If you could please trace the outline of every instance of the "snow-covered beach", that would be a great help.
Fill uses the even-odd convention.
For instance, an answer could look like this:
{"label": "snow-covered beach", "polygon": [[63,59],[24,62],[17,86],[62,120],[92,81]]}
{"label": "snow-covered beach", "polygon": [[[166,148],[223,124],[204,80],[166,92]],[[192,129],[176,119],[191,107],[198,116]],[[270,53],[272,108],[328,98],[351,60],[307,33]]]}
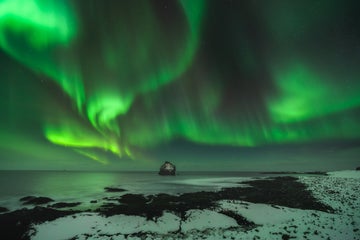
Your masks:
{"label": "snow-covered beach", "polygon": [[[165,195],[157,195],[142,198],[141,195],[129,194],[117,199],[112,199],[114,203],[102,206],[100,211],[71,211],[72,207],[61,210],[53,210],[48,207],[36,207],[28,212],[24,210],[21,214],[5,213],[0,216],[3,228],[7,218],[29,214],[42,212],[50,218],[45,217],[29,223],[26,233],[21,237],[39,240],[56,239],[360,239],[360,171],[331,172],[326,175],[299,175],[295,177],[277,177],[251,180],[238,187],[225,187],[222,191],[212,192],[188,193],[177,196]],[[288,194],[288,199],[282,194]]]}

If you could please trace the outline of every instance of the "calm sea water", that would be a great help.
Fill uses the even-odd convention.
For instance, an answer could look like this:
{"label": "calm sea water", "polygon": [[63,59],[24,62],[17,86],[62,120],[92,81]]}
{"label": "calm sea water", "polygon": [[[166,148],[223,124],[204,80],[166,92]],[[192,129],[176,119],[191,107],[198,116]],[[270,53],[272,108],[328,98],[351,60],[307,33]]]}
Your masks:
{"label": "calm sea water", "polygon": [[94,199],[100,199],[115,195],[119,195],[119,193],[108,193],[103,189],[106,187],[117,187],[125,189],[132,193],[154,194],[159,193],[178,194],[187,192],[206,191],[218,190],[223,187],[237,186],[239,182],[255,177],[264,177],[265,175],[253,172],[181,172],[176,176],[160,176],[155,172],[86,172],[64,171],[0,171],[0,205],[12,209],[16,208],[20,206],[19,198],[30,195],[51,197],[57,201],[75,201],[88,202]]}

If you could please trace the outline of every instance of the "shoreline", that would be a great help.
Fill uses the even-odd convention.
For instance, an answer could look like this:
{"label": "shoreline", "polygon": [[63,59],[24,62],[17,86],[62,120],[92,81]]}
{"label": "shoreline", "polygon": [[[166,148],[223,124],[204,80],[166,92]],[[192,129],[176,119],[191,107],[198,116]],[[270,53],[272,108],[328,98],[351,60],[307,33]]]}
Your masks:
{"label": "shoreline", "polygon": [[[43,239],[47,229],[55,227],[58,229],[65,228],[70,221],[75,225],[82,221],[88,221],[96,231],[83,229],[88,232],[81,233],[81,229],[73,230],[78,239],[87,239],[83,236],[100,237],[106,239],[113,237],[133,239],[156,238],[164,237],[169,238],[173,237],[186,239],[190,236],[198,236],[209,237],[227,233],[229,239],[238,233],[254,236],[260,236],[265,224],[258,219],[264,213],[258,212],[258,217],[251,215],[259,209],[275,214],[273,217],[280,216],[285,212],[289,215],[301,215],[316,219],[327,219],[339,215],[347,216],[348,212],[339,212],[339,206],[328,200],[327,195],[339,194],[342,189],[335,189],[335,193],[329,190],[328,192],[314,191],[321,182],[328,184],[335,181],[333,176],[323,175],[305,176],[277,176],[257,179],[241,182],[239,187],[229,187],[216,191],[203,191],[176,195],[162,194],[148,195],[129,193],[104,199],[105,204],[97,199],[92,200],[94,208],[84,209],[78,208],[79,202],[69,203],[57,202],[45,197],[37,198],[25,197],[35,207],[31,209],[22,209],[0,214],[0,224],[3,228],[2,233],[10,239]],[[280,236],[285,239],[295,236],[297,232],[286,231],[282,228]],[[124,218],[133,225],[120,229],[116,222],[123,223]],[[304,235],[325,236],[321,229]],[[344,185],[351,180],[344,178],[337,181],[338,185]],[[352,229],[354,236],[359,236],[360,232],[355,227]],[[360,224],[360,216],[355,216],[353,222]],[[300,223],[291,223],[294,227],[299,228]],[[354,187],[359,187],[357,181],[353,181]],[[203,223],[204,219],[210,220],[210,224]],[[97,224],[106,221],[107,225]],[[126,191],[120,188],[119,192]],[[50,202],[37,202],[38,200]],[[112,187],[111,191],[117,191]],[[137,225],[146,226],[142,228]],[[352,207],[346,210],[351,211]]]}

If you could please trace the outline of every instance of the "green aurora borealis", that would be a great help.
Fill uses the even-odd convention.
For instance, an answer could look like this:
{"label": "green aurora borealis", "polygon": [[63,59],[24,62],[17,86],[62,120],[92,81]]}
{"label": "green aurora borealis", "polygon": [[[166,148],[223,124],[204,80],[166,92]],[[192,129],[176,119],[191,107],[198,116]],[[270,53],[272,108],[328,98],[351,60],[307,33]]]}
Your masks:
{"label": "green aurora borealis", "polygon": [[242,170],[272,169],[271,162],[276,170],[280,165],[300,169],[350,167],[359,163],[360,152],[360,20],[357,1],[347,0],[286,1],[184,0],[113,1],[87,0],[0,0],[0,58],[1,68],[0,169],[59,169],[151,169],[163,160],[172,159],[185,169],[207,165],[204,169],[224,169],[239,166]]}

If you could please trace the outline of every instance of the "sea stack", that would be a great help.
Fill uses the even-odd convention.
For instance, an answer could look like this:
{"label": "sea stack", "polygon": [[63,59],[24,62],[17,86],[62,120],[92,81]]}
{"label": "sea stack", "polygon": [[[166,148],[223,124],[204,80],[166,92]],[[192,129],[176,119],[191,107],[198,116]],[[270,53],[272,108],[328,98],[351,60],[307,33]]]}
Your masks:
{"label": "sea stack", "polygon": [[160,168],[159,175],[168,176],[174,176],[176,172],[176,168],[175,165],[170,162],[166,161]]}

